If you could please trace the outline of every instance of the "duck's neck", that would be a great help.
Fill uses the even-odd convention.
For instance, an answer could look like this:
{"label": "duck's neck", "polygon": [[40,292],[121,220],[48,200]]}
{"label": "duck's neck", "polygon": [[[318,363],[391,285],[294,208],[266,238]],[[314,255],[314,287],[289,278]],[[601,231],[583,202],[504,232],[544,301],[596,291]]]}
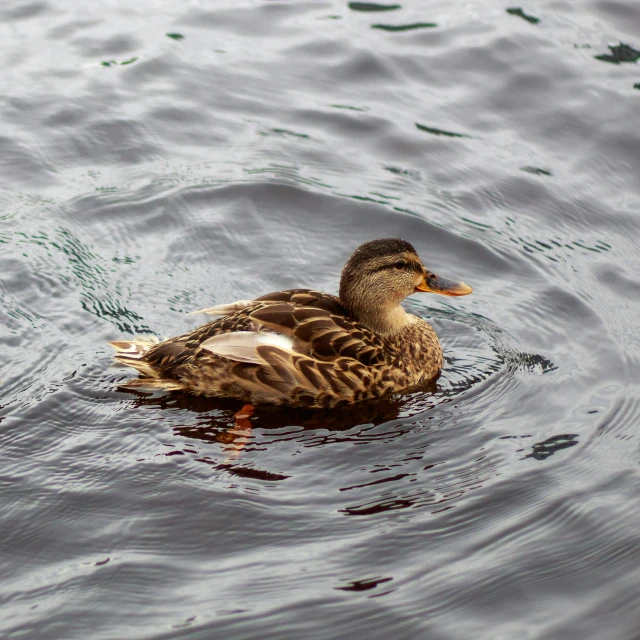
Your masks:
{"label": "duck's neck", "polygon": [[387,337],[392,337],[400,333],[412,323],[411,316],[399,305],[383,308],[351,309],[359,322],[377,334]]}

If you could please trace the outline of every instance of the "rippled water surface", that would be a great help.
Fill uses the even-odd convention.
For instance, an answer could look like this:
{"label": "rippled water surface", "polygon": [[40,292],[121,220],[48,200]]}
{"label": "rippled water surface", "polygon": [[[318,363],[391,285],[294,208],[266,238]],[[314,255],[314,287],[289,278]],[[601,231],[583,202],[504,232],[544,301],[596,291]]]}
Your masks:
{"label": "rippled water surface", "polygon": [[[491,1],[307,2],[107,1],[84,6],[70,0],[5,0],[0,8],[4,63],[0,69],[0,340],[1,636],[8,639],[319,638],[632,640],[640,637],[640,382],[640,237],[640,6],[636,0],[535,0],[520,6]],[[113,365],[108,340],[149,332],[168,337],[197,326],[194,309],[298,286],[336,292],[341,264],[360,242],[385,235],[410,239],[430,269],[474,285],[470,298],[411,297],[406,306],[434,324],[443,344],[447,364],[435,389],[329,413],[259,408],[252,419],[235,425],[235,402],[117,390],[133,374]]]}

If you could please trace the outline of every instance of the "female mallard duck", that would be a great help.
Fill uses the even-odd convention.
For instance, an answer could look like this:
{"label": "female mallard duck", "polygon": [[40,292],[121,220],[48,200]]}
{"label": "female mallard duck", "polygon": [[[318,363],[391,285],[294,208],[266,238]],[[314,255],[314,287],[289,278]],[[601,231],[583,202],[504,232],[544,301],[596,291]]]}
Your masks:
{"label": "female mallard duck", "polygon": [[400,239],[379,239],[361,245],[348,260],[342,272],[338,297],[306,289],[296,289],[271,293],[252,300],[244,300],[203,310],[199,313],[224,316],[188,333],[162,342],[151,340],[118,341],[110,343],[117,349],[116,360],[137,369],[145,378],[130,381],[127,386],[161,388],[211,396],[231,397],[245,402],[324,408],[355,402],[417,387],[437,377],[443,364],[442,350],[433,328],[423,319],[405,312],[400,303],[412,293],[422,291],[454,296],[472,293],[470,286],[436,277],[425,268],[412,245]]}

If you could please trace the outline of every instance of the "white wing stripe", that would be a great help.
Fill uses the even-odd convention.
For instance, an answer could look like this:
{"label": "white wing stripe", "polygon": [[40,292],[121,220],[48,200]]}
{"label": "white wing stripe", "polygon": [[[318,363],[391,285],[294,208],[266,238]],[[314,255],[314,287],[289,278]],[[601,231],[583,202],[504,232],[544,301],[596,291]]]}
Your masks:
{"label": "white wing stripe", "polygon": [[269,345],[286,350],[291,350],[293,346],[293,340],[289,337],[278,333],[266,332],[237,331],[215,336],[204,341],[200,346],[216,355],[237,361],[259,364],[263,362],[255,349],[261,345]]}

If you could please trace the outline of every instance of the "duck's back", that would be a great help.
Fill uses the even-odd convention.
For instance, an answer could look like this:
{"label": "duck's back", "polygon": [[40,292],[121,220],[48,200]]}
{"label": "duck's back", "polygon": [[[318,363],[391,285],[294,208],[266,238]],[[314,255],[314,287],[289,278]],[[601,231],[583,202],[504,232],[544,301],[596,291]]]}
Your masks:
{"label": "duck's back", "polygon": [[[133,353],[116,354],[116,358],[152,378],[146,385],[183,390],[195,394],[232,397],[246,402],[318,407],[329,407],[379,396],[421,382],[426,371],[418,371],[414,365],[423,358],[412,361],[414,345],[425,343],[425,336],[436,335],[426,322],[407,329],[411,335],[392,340],[381,337],[356,321],[337,297],[305,288],[272,293],[253,300],[223,305],[204,311],[228,314],[192,331]],[[144,380],[134,386],[145,386]]]}

